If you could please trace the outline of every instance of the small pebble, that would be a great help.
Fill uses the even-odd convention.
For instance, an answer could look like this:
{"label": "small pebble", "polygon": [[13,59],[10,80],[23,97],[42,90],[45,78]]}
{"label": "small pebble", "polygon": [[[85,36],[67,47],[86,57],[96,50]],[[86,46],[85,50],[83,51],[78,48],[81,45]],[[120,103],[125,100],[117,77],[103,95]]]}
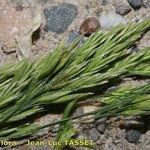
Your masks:
{"label": "small pebble", "polygon": [[[90,105],[85,105],[87,106],[83,106],[83,111],[84,113],[88,113],[96,111],[98,108],[98,106]],[[95,119],[94,115],[90,115],[88,116],[82,117],[83,121],[81,122],[86,123],[91,123],[95,121]]]}
{"label": "small pebble", "polygon": [[67,30],[67,29],[71,23],[72,23],[76,16],[78,12],[77,10],[77,6],[76,6],[72,4],[67,3],[63,3],[61,4],[60,4],[56,6],[50,7],[52,8],[47,8],[44,10],[44,14],[46,19],[46,24],[45,29],[46,31],[50,31],[54,32],[58,34],[60,34]]}
{"label": "small pebble", "polygon": [[4,53],[7,54],[15,53],[16,51],[16,49],[15,48],[11,48],[11,51],[10,48],[5,45],[1,45],[3,46],[1,48]]}
{"label": "small pebble", "polygon": [[79,39],[80,39],[79,42],[79,47],[84,41],[84,37],[80,36],[79,32],[75,31],[71,31],[69,34],[67,41],[67,44],[71,44],[75,41]]}
{"label": "small pebble", "polygon": [[126,133],[126,138],[129,142],[133,143],[137,143],[141,135],[140,131],[131,129],[132,130],[127,130]]}
{"label": "small pebble", "polygon": [[143,6],[146,8],[150,8],[150,0],[143,0]]}
{"label": "small pebble", "polygon": [[104,6],[107,5],[109,0],[102,0],[101,4]]}
{"label": "small pebble", "polygon": [[[47,144],[43,145],[42,144],[37,146],[36,145],[33,147],[28,148],[30,149],[25,149],[28,150],[50,150],[49,145],[45,145]],[[25,150],[24,148],[23,150]],[[45,142],[46,142],[46,141],[45,140]],[[41,147],[41,145],[42,145],[42,146]],[[70,148],[70,150],[71,150],[71,149]]]}
{"label": "small pebble", "polygon": [[143,4],[143,1],[141,0],[128,0],[128,2],[133,8],[133,9],[137,10],[140,9]]}
{"label": "small pebble", "polygon": [[115,150],[114,146],[112,145],[114,144],[109,144],[107,148],[107,150]]}
{"label": "small pebble", "polygon": [[39,3],[44,3],[44,4],[48,3],[49,0],[38,0]]}
{"label": "small pebble", "polygon": [[[78,107],[77,109],[76,107],[75,113],[74,111],[73,116],[78,116],[83,114],[84,112],[83,113],[83,108],[82,107]],[[73,31],[72,30],[72,32],[73,32]]]}
{"label": "small pebble", "polygon": [[22,11],[24,8],[22,5],[18,3],[16,7],[16,11]]}
{"label": "small pebble", "polygon": [[106,128],[106,118],[102,118],[100,119],[99,119],[95,121],[96,126],[96,130],[97,129],[99,133],[104,134],[104,132]]}
{"label": "small pebble", "polygon": [[90,140],[94,140],[94,141],[98,140],[101,135],[97,130],[98,129],[93,128],[88,131],[89,137],[88,135],[89,139]]}
{"label": "small pebble", "polygon": [[107,150],[116,150],[116,148],[114,144],[113,145],[113,141],[112,138],[108,138],[105,142],[105,146],[104,149]]}
{"label": "small pebble", "polygon": [[121,14],[119,15],[124,15],[128,14],[131,10],[131,7],[127,5],[118,5],[116,8],[116,13]]}
{"label": "small pebble", "polygon": [[106,13],[106,12],[101,15],[99,20],[101,25],[101,28],[105,30],[111,30],[112,28],[117,26],[118,25],[123,24],[127,24],[126,20],[120,15],[115,13],[116,12],[108,12]]}
{"label": "small pebble", "polygon": [[69,36],[67,42],[67,43],[71,43],[74,42],[78,37],[79,39],[79,33],[74,31],[71,31],[69,34]]}
{"label": "small pebble", "polygon": [[93,33],[100,29],[100,24],[96,18],[89,18],[87,19],[81,24],[80,29],[80,34],[82,34],[87,37],[91,35]]}

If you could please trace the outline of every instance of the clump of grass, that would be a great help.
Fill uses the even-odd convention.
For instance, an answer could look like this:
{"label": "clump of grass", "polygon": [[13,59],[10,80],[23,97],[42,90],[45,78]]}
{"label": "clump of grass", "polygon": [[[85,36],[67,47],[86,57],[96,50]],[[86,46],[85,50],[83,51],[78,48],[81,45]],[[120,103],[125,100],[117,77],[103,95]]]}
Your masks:
{"label": "clump of grass", "polygon": [[[42,57],[34,61],[30,61],[26,59],[14,65],[9,65],[0,69],[0,139],[11,139],[24,137],[28,135],[29,136],[48,126],[63,122],[65,126],[69,120],[87,115],[94,114],[96,118],[108,116],[122,115],[140,115],[149,114],[150,108],[150,84],[137,88],[118,89],[109,93],[105,93],[101,95],[101,99],[106,105],[97,110],[97,111],[72,118],[67,115],[61,120],[57,122],[42,125],[32,122],[26,118],[31,117],[38,113],[45,111],[45,106],[50,105],[49,110],[57,104],[68,104],[77,103],[81,100],[86,100],[86,97],[92,97],[94,94],[92,89],[98,86],[102,89],[104,85],[117,78],[121,80],[128,76],[132,77],[139,75],[149,78],[150,74],[150,48],[143,49],[136,53],[132,53],[128,51],[145,32],[150,29],[150,20],[146,20],[140,23],[132,24],[125,26],[118,26],[111,31],[106,33],[102,32],[98,32],[89,37],[82,46],[78,47],[79,40],[76,40],[69,48],[62,42],[53,53],[49,53]],[[63,131],[59,133],[58,139],[62,138]],[[22,120],[26,120],[26,123],[21,123]],[[72,132],[75,131],[70,128]]]}

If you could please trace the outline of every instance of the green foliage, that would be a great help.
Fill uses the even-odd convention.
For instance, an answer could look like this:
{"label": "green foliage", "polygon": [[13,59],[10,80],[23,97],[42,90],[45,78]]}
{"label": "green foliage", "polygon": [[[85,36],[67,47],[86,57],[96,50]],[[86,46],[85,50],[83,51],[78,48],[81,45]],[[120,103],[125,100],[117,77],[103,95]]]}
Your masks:
{"label": "green foliage", "polygon": [[[0,69],[0,139],[5,139],[20,138],[29,135],[31,135],[39,131],[43,128],[62,122],[60,126],[64,126],[64,130],[59,132],[58,140],[63,138],[65,132],[66,136],[74,134],[70,120],[76,118],[68,118],[68,114],[60,121],[42,125],[35,123],[28,119],[29,116],[32,117],[36,114],[46,110],[45,106],[50,106],[49,110],[57,104],[67,104],[71,105],[75,101],[85,100],[86,97],[90,96],[94,96],[92,89],[99,85],[103,90],[103,85],[116,78],[118,79],[122,79],[129,76],[131,77],[137,75],[149,77],[150,75],[150,48],[148,48],[141,50],[137,53],[131,53],[129,50],[135,43],[146,31],[150,29],[150,20],[146,20],[140,23],[132,24],[125,26],[118,26],[111,31],[106,33],[104,32],[97,32],[87,39],[84,44],[79,47],[78,44],[78,40],[73,43],[69,48],[62,42],[53,53],[49,53],[42,57],[34,61],[30,61],[26,59],[14,65],[8,65]],[[121,89],[102,95],[100,100],[104,102],[106,105],[95,112],[83,115],[95,114],[97,119],[99,117],[120,115],[129,115],[148,114],[150,109],[149,105],[150,103],[149,91],[144,89],[150,88],[148,83],[146,87],[142,87],[138,89],[135,88]],[[65,113],[70,111],[69,105]],[[24,118],[26,123],[21,123]]]}
{"label": "green foliage", "polygon": [[[57,145],[55,146],[55,150],[62,150],[66,145],[65,146],[65,141],[70,139],[75,135],[76,131],[73,126],[72,122],[70,120],[66,122],[61,122],[59,126],[59,131],[56,138],[56,141],[61,143],[61,145]],[[72,101],[74,102],[70,102],[64,111],[64,113],[62,119],[64,119],[68,118],[73,106],[74,106],[74,105],[76,101]]]}

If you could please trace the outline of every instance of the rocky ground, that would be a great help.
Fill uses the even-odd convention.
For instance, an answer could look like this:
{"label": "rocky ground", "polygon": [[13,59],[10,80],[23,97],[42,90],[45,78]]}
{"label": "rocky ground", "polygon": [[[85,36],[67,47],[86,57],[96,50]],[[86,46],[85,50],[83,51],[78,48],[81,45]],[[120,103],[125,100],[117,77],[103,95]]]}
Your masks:
{"label": "rocky ground", "polygon": [[[62,40],[68,44],[72,42],[82,33],[81,43],[91,34],[97,30],[103,30],[107,31],[119,24],[128,24],[132,22],[139,22],[150,17],[150,0],[77,0],[6,0],[0,0],[0,66],[5,64],[17,62],[25,57],[32,59],[34,59],[44,54],[48,51],[53,51],[55,48]],[[150,150],[150,126],[149,117],[141,118],[129,117],[127,118],[119,117],[117,118],[106,118],[102,120],[99,120],[94,123],[90,123],[79,125],[80,137],[87,138],[94,140],[97,144],[96,150]],[[143,36],[143,37],[135,46],[133,50],[136,51],[144,47],[150,47],[150,31]],[[29,149],[44,150],[51,150],[52,148],[47,146],[41,147],[24,145],[13,149],[25,150]],[[40,123],[58,119],[58,115],[48,116],[40,120]],[[53,130],[46,138],[53,138],[55,134]],[[80,109],[75,113],[83,113]],[[78,150],[84,149],[86,148],[78,148]]]}

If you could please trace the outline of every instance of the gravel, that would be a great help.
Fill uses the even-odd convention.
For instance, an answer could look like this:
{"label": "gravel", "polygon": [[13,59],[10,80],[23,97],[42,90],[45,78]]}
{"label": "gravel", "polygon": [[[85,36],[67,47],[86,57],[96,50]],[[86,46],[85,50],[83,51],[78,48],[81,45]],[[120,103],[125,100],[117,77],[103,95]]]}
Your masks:
{"label": "gravel", "polygon": [[141,0],[128,0],[128,2],[133,8],[133,9],[137,10],[141,8],[143,3],[143,1]]}
{"label": "gravel", "polygon": [[114,27],[115,27],[120,24],[126,24],[127,23],[125,19],[120,15],[115,13],[116,12],[107,12],[109,13],[104,13],[101,15],[99,20],[101,25],[101,28],[105,30],[110,30]]}
{"label": "gravel", "polygon": [[100,24],[98,20],[95,18],[94,17],[86,19],[81,25],[80,28],[80,34],[88,37],[89,36],[100,29]]}
{"label": "gravel", "polygon": [[35,146],[31,149],[34,150],[51,150],[49,146],[47,145],[43,145],[45,146]]}
{"label": "gravel", "polygon": [[79,32],[75,31],[70,31],[68,36],[67,43],[68,45],[73,43],[74,41],[79,40],[79,44],[78,42],[79,46],[83,44],[82,43],[85,41],[84,37],[79,34]]}
{"label": "gravel", "polygon": [[[133,128],[131,129],[135,128],[133,129],[138,128],[144,125],[143,124],[143,123],[139,116],[126,116],[128,117],[124,117],[124,125],[126,129],[129,128]],[[138,49],[139,51],[138,47],[134,46],[136,47],[134,47],[130,50],[133,52],[137,52]]]}
{"label": "gravel", "polygon": [[78,38],[79,38],[79,33],[75,31],[71,31],[69,34],[67,41],[68,45],[69,44],[73,42]]}
{"label": "gravel", "polygon": [[143,0],[143,6],[146,8],[150,8],[150,0]]}
{"label": "gravel", "polygon": [[101,4],[105,6],[106,5],[108,4],[109,0],[102,0]]}
{"label": "gravel", "polygon": [[96,123],[96,129],[97,129],[99,133],[103,134],[106,128],[106,118],[104,118],[96,120],[95,125]]}
{"label": "gravel", "polygon": [[125,5],[121,4],[123,5],[118,5],[116,8],[116,13],[121,14],[119,15],[124,15],[128,14],[131,10],[131,7],[129,5]]}
{"label": "gravel", "polygon": [[67,3],[64,3],[60,4],[56,6],[50,7],[52,8],[47,8],[44,10],[44,14],[46,19],[46,23],[45,30],[54,32],[58,34],[60,34],[67,30],[67,29],[71,23],[72,23],[75,18],[77,14],[78,13],[77,8],[75,5]]}
{"label": "gravel", "polygon": [[88,137],[89,139],[94,141],[98,140],[101,135],[97,130],[96,128],[93,128],[89,130],[88,133],[89,134]]}
{"label": "gravel", "polygon": [[132,130],[127,130],[126,133],[126,138],[129,142],[133,143],[137,143],[138,142],[141,135],[140,131],[131,129]]}

